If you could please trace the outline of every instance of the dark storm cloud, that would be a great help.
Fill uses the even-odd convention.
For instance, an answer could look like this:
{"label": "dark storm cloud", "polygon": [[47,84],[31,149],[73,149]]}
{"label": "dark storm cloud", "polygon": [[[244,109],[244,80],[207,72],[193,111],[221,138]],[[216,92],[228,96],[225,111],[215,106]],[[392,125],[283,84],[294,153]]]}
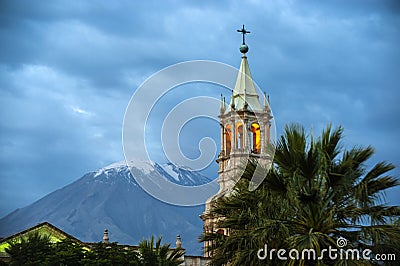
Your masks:
{"label": "dark storm cloud", "polygon": [[143,4],[128,2],[111,3],[103,1],[95,2],[79,2],[68,4],[63,1],[17,1],[13,3],[7,2],[2,17],[2,34],[7,37],[7,42],[2,42],[0,48],[4,51],[0,59],[8,65],[14,67],[18,67],[22,64],[44,64],[71,75],[82,77],[92,82],[94,86],[115,89],[115,85],[122,86],[121,81],[124,70],[136,65],[146,67],[158,65],[169,56],[166,52],[162,58],[159,54],[164,48],[162,40],[165,33],[163,17],[151,12],[151,6],[144,12]]}
{"label": "dark storm cloud", "polygon": [[[329,122],[345,125],[347,146],[371,144],[377,148],[377,159],[384,159],[400,165],[397,139],[400,134],[399,109],[399,70],[400,6],[398,1],[254,1],[11,1],[3,1],[0,5],[0,70],[1,151],[0,160],[2,185],[0,216],[17,207],[21,207],[77,178],[85,172],[123,158],[121,146],[121,130],[124,111],[134,90],[155,71],[181,61],[197,59],[208,59],[239,66],[240,35],[235,32],[244,22],[251,32],[247,38],[250,49],[248,56],[253,76],[258,85],[270,95],[279,134],[287,122],[300,122],[317,133]],[[193,139],[199,139],[202,133],[194,129]],[[190,136],[188,127],[184,133]]]}

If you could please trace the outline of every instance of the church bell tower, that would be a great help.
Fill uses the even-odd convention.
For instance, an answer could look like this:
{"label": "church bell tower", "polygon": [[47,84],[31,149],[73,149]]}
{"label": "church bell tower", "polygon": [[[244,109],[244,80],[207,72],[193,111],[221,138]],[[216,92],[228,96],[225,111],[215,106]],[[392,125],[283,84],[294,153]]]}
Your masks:
{"label": "church bell tower", "polygon": [[[267,152],[267,146],[270,141],[270,132],[272,115],[269,105],[269,101],[264,92],[262,105],[252,78],[246,54],[249,49],[245,42],[245,35],[250,32],[246,30],[243,25],[242,29],[238,30],[243,36],[243,41],[239,51],[242,53],[240,66],[234,89],[232,93],[229,105],[226,105],[225,98],[221,97],[220,115],[219,113],[221,135],[221,149],[217,161],[219,165],[218,175],[219,173],[218,181],[220,188],[217,194],[207,200],[205,211],[200,217],[204,222],[203,228],[205,233],[219,233],[229,235],[229,229],[225,228],[217,228],[216,224],[218,220],[224,217],[216,217],[212,212],[214,202],[220,197],[228,195],[241,174],[241,167],[247,160],[252,158],[263,164],[270,162],[270,158]],[[206,241],[204,244],[204,256],[209,257],[213,255],[206,249],[212,244]]]}

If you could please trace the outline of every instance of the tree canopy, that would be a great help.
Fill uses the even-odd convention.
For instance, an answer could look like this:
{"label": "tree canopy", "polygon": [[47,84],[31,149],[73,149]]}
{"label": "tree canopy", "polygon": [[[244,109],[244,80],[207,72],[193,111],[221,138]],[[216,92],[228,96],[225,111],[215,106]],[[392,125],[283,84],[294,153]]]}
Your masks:
{"label": "tree canopy", "polygon": [[[329,125],[319,137],[308,136],[302,126],[294,124],[286,127],[283,135],[277,142],[272,169],[263,169],[266,177],[261,185],[254,191],[249,191],[249,182],[255,172],[257,161],[249,161],[241,178],[229,196],[218,199],[212,212],[219,218],[217,228],[228,228],[229,235],[214,233],[203,235],[200,241],[212,241],[213,265],[248,265],[367,265],[378,263],[372,260],[331,258],[325,254],[321,259],[308,258],[290,259],[287,252],[293,249],[299,251],[314,249],[318,258],[325,249],[337,249],[336,255],[340,255],[340,249],[354,249],[361,253],[367,249],[372,250],[371,257],[380,253],[394,254],[400,260],[400,232],[399,227],[400,207],[387,205],[384,198],[384,192],[388,189],[398,186],[399,180],[387,173],[395,167],[391,163],[380,162],[368,169],[366,162],[375,154],[372,146],[344,149],[341,143],[344,130],[340,127],[333,129]],[[278,259],[276,252],[271,257],[269,251],[265,259],[260,259],[256,254],[266,247],[270,250],[286,250],[286,260]]]}
{"label": "tree canopy", "polygon": [[184,249],[180,248],[171,249],[169,244],[161,244],[161,236],[154,244],[154,236],[149,240],[141,240],[139,247],[135,247],[120,245],[116,242],[110,243],[99,242],[84,246],[67,238],[59,242],[51,243],[49,235],[43,235],[38,232],[34,232],[22,237],[8,243],[10,246],[5,250],[11,257],[10,265],[73,265],[85,265],[89,266],[100,265],[109,265],[160,266],[177,266],[183,262]]}

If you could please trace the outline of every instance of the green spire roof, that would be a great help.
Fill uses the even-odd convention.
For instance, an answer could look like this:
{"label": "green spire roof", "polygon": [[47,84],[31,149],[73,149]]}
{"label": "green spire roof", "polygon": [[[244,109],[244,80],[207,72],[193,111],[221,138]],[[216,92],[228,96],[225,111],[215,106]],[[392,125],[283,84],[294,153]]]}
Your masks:
{"label": "green spire roof", "polygon": [[233,92],[233,96],[230,104],[228,109],[227,107],[226,114],[232,109],[232,104],[234,104],[234,108],[237,110],[243,109],[245,107],[245,103],[247,103],[247,108],[254,111],[261,110],[263,109],[259,101],[259,97],[256,90],[252,77],[246,55],[243,54],[238,75],[235,86]]}

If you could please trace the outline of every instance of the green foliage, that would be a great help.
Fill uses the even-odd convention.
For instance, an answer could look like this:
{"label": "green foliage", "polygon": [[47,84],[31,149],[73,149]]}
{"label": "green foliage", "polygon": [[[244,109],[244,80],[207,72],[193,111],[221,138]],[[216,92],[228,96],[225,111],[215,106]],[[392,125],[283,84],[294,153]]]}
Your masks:
{"label": "green foliage", "polygon": [[137,252],[131,248],[120,245],[116,243],[104,243],[100,242],[93,245],[90,250],[82,261],[83,265],[141,265],[139,259]]}
{"label": "green foliage", "polygon": [[61,242],[51,243],[49,236],[41,234],[37,231],[9,243],[11,245],[5,250],[11,257],[11,261],[10,265],[69,265],[73,266],[78,265],[86,265],[90,266],[97,265],[126,265],[149,266],[176,266],[183,262],[184,249],[180,248],[171,249],[169,244],[161,245],[161,236],[156,242],[154,247],[154,236],[150,241],[146,240],[142,240],[139,245],[139,250],[132,247],[120,245],[116,243],[104,243],[100,242],[91,245],[89,250],[80,244],[69,239],[65,239]]}
{"label": "green foliage", "polygon": [[52,250],[47,256],[45,265],[83,265],[82,260],[84,257],[86,252],[81,244],[75,242],[67,238],[59,242],[52,244]]}
{"label": "green foliage", "polygon": [[150,240],[142,240],[139,244],[139,251],[141,255],[142,264],[140,265],[147,266],[177,266],[181,264],[184,260],[182,259],[185,252],[182,248],[178,248],[172,249],[170,248],[170,244],[161,245],[162,236],[161,238],[160,236],[154,244],[154,236],[152,236]]}
{"label": "green foliage", "polygon": [[36,231],[29,234],[25,237],[22,237],[14,241],[9,242],[9,247],[4,250],[12,257],[11,265],[45,265],[47,256],[53,252],[51,246],[50,237],[47,235],[43,235]]}
{"label": "green foliage", "polygon": [[223,217],[217,225],[221,228],[230,228],[230,235],[208,234],[202,237],[202,241],[212,240],[213,262],[216,266],[224,264],[237,265],[350,265],[356,262],[360,265],[370,265],[371,261],[332,260],[326,259],[322,261],[302,260],[278,261],[275,254],[272,260],[258,260],[257,251],[267,243],[269,249],[315,249],[319,255],[321,250],[330,246],[336,249],[336,240],[341,236],[348,240],[347,248],[354,248],[359,250],[370,249],[375,253],[393,253],[399,258],[400,231],[399,227],[400,207],[385,205],[383,194],[385,190],[398,186],[398,179],[386,174],[395,167],[387,162],[379,162],[368,171],[365,163],[375,153],[371,146],[365,148],[355,147],[349,150],[343,149],[340,143],[343,132],[342,127],[333,130],[329,125],[319,138],[307,137],[303,127],[296,125],[286,127],[284,135],[278,140],[273,166],[258,189],[249,192],[248,186],[257,165],[255,161],[248,162],[242,177],[229,197],[219,198],[213,211],[215,215]]}
{"label": "green foliage", "polygon": [[37,231],[30,233],[25,237],[21,237],[9,243],[10,247],[6,248],[6,252],[11,255],[11,261],[10,265],[82,265],[80,261],[84,258],[85,252],[81,244],[75,242],[69,239],[65,239],[61,242],[53,243],[50,240],[50,236],[42,234]]}

